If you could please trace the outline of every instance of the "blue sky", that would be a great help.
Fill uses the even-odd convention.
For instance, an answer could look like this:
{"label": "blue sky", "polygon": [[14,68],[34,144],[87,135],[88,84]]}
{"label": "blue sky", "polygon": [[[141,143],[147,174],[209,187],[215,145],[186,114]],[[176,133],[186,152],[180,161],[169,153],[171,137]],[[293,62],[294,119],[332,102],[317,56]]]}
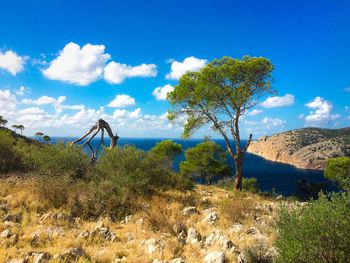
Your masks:
{"label": "blue sky", "polygon": [[[254,137],[302,127],[320,127],[333,128],[350,126],[350,1],[295,1],[262,1],[172,1],[168,0],[150,1],[73,1],[38,1],[5,0],[0,2],[0,114],[9,120],[9,125],[22,124],[27,128],[23,133],[30,136],[39,130],[51,136],[80,136],[99,118],[105,118],[121,137],[181,137],[182,127],[169,124],[166,117],[169,104],[163,99],[186,70],[198,70],[213,59],[225,56],[240,58],[245,55],[269,58],[275,66],[273,74],[278,96],[271,98],[267,97],[241,120],[242,137],[246,139],[251,131]],[[209,131],[205,128],[192,136],[201,138]],[[211,137],[221,137],[210,132]]]}

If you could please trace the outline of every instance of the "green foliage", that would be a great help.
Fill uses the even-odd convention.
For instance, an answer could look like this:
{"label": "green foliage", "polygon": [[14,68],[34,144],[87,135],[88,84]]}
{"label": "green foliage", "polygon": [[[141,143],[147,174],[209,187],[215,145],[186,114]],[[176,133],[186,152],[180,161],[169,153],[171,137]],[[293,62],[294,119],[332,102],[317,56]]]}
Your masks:
{"label": "green foliage", "polygon": [[43,138],[44,141],[47,142],[51,140],[51,139],[48,135],[44,135]]}
{"label": "green foliage", "polygon": [[308,205],[300,208],[291,210],[285,207],[279,210],[279,219],[277,222],[278,234],[277,239],[275,244],[280,254],[277,262],[290,263],[298,262],[303,263],[313,262],[317,263],[330,262],[348,262],[348,257],[350,254],[350,201],[349,196],[345,193],[335,193],[328,195],[320,194],[318,200],[312,202]]}
{"label": "green foliage", "polygon": [[266,244],[263,242],[259,242],[243,250],[243,254],[244,260],[245,263],[272,263],[273,259],[272,255],[268,252],[268,248]]}
{"label": "green foliage", "polygon": [[310,199],[311,198],[316,200],[320,191],[326,191],[328,187],[328,183],[326,182],[314,183],[316,182],[309,181],[305,178],[301,179],[296,181],[297,190],[294,192],[294,196],[296,196],[299,200],[306,201]]}
{"label": "green foliage", "polygon": [[36,134],[35,132],[35,137],[37,137],[40,142],[41,140],[41,139],[44,134],[41,132],[37,132]]}
{"label": "green foliage", "polygon": [[20,170],[24,168],[24,165],[22,160],[22,156],[21,152],[17,150],[15,144],[16,144],[16,140],[11,136],[10,132],[5,132],[7,131],[0,130],[0,173],[5,173],[13,171]]}
{"label": "green foliage", "polygon": [[[173,120],[185,115],[187,116],[187,121],[184,125],[184,131],[183,136],[187,137],[204,125],[208,123],[213,123],[212,129],[216,130],[224,128],[230,128],[230,123],[226,121],[233,118],[229,116],[235,116],[238,112],[238,117],[248,108],[256,105],[258,99],[264,95],[274,93],[273,89],[271,86],[272,78],[271,73],[274,67],[268,59],[245,56],[242,60],[225,57],[219,60],[214,60],[205,67],[199,72],[188,72],[181,77],[178,85],[174,87],[174,91],[168,93],[167,99],[173,107],[169,112],[169,120]],[[222,119],[219,118],[218,112],[222,113]]]}
{"label": "green foliage", "polygon": [[4,126],[6,125],[8,121],[7,120],[3,118],[4,117],[0,115],[0,128],[2,126],[6,127]]}
{"label": "green foliage", "polygon": [[232,168],[227,165],[227,157],[228,153],[224,151],[224,149],[213,141],[207,140],[203,142],[198,144],[194,147],[187,150],[185,152],[186,161],[180,162],[180,168],[181,174],[185,176],[189,176],[198,177],[210,184],[212,183],[213,179],[219,179],[228,176],[232,174]]}
{"label": "green foliage", "polygon": [[340,187],[346,189],[350,189],[350,157],[337,157],[339,158],[328,159],[326,162],[326,168],[324,172],[324,176],[328,179],[334,182]]}
{"label": "green foliage", "polygon": [[[242,178],[242,190],[244,190],[253,193],[260,193],[259,185],[256,178]],[[230,190],[234,189],[234,178],[232,177],[230,177],[225,179],[219,180],[216,186],[217,186],[226,190]]]}
{"label": "green foliage", "polygon": [[73,179],[82,178],[84,177],[87,171],[88,167],[89,157],[85,153],[81,151],[81,148],[70,144],[70,142],[65,143],[61,141],[55,145],[43,145],[39,151],[37,148],[32,148],[32,150],[27,158],[31,160],[27,162],[31,162],[34,169],[39,171],[41,174],[51,176],[63,176],[67,175]]}
{"label": "green foliage", "polygon": [[161,142],[156,144],[156,146],[152,148],[149,154],[151,155],[155,155],[155,157],[159,158],[160,164],[161,165],[170,170],[171,170],[175,156],[181,154],[183,150],[182,145],[175,143],[174,144],[172,140],[164,140]]}

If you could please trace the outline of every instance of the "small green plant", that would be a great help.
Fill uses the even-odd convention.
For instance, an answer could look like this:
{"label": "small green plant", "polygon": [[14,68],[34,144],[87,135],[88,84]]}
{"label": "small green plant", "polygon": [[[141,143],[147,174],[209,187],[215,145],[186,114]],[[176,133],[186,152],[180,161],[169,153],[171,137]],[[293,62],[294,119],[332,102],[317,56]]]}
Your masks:
{"label": "small green plant", "polygon": [[245,263],[272,263],[273,261],[273,256],[268,252],[268,248],[266,244],[262,242],[260,242],[256,244],[243,250],[243,254],[244,260]]}
{"label": "small green plant", "polygon": [[279,254],[277,262],[290,263],[298,262],[303,263],[313,262],[317,263],[330,262],[349,262],[350,248],[350,200],[349,195],[344,193],[335,193],[328,195],[320,194],[318,200],[312,202],[308,205],[300,208],[291,210],[285,207],[281,208],[279,212],[279,218],[277,222],[277,231],[278,235],[275,244],[278,250]]}

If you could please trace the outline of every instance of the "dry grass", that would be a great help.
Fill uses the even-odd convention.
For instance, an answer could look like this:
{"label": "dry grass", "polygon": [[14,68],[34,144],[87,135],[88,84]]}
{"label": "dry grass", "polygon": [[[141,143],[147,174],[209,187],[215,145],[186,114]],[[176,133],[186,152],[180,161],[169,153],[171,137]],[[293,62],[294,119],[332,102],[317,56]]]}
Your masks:
{"label": "dry grass", "polygon": [[[203,240],[210,235],[213,229],[221,229],[226,231],[227,237],[241,250],[252,245],[255,241],[243,232],[249,227],[256,225],[254,216],[265,216],[255,209],[256,204],[267,204],[272,201],[258,196],[245,193],[235,193],[213,187],[199,186],[196,190],[184,192],[174,191],[162,192],[147,201],[148,207],[140,210],[133,215],[132,221],[126,224],[118,222],[113,222],[106,218],[101,218],[105,226],[110,228],[120,239],[116,242],[111,242],[100,239],[77,239],[78,234],[85,230],[93,230],[96,226],[96,221],[78,220],[71,224],[50,219],[40,223],[40,217],[46,213],[68,213],[64,210],[49,209],[35,194],[35,185],[31,179],[23,180],[16,180],[0,179],[0,200],[5,200],[10,204],[8,213],[23,213],[20,223],[11,226],[11,233],[19,235],[19,241],[14,245],[0,245],[0,262],[6,262],[6,258],[14,258],[27,251],[46,251],[53,255],[77,247],[83,247],[89,258],[80,260],[77,262],[112,262],[117,258],[127,257],[127,262],[146,263],[158,259],[170,260],[177,257],[183,257],[188,262],[202,262],[206,252],[195,245],[187,244],[183,246],[177,240],[173,226],[176,222],[181,222],[187,227],[195,227],[201,235]],[[150,256],[146,255],[144,248],[140,245],[141,241],[151,238],[157,238],[165,241],[166,247],[162,253],[155,253]],[[219,213],[220,219],[212,225],[203,221],[206,208]],[[275,237],[273,228],[264,226],[259,228],[262,233],[268,236],[267,243],[271,245]],[[59,227],[65,236],[50,236],[43,231],[49,227]],[[199,213],[186,217],[180,212],[187,206],[196,206]],[[242,233],[232,233],[228,230],[231,225],[240,222],[245,226]],[[32,242],[32,235],[37,229],[44,232],[36,242]],[[227,262],[236,262],[237,255],[226,253]],[[7,228],[4,223],[0,220],[0,232]],[[207,252],[222,248],[217,246],[207,248]],[[5,214],[0,208],[0,218],[4,218]],[[144,223],[137,222],[139,218],[144,218]]]}

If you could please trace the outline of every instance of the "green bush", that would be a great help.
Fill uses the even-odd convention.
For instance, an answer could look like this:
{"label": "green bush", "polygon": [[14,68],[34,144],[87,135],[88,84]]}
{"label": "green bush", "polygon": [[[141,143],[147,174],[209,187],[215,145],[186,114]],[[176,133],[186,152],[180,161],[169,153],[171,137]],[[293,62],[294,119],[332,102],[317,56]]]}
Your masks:
{"label": "green bush", "polygon": [[326,161],[326,168],[324,172],[324,176],[328,179],[334,182],[340,187],[346,189],[350,189],[350,157],[348,157],[344,156],[344,157],[333,158]]}
{"label": "green bush", "polygon": [[170,171],[172,168],[175,157],[176,156],[182,153],[183,149],[181,144],[175,143],[171,140],[164,140],[159,143],[156,143],[156,146],[152,148],[150,152],[149,151],[149,155],[155,155],[155,156],[158,160],[159,164],[156,166],[162,166]]}
{"label": "green bush", "polygon": [[196,147],[191,148],[185,151],[185,155],[186,161],[182,161],[180,164],[180,171],[183,176],[191,176],[195,178],[200,178],[203,182],[207,182],[210,186],[215,179],[220,179],[224,177],[228,176],[232,174],[232,169],[227,163],[227,157],[228,153],[220,146],[213,141],[208,141],[210,140],[206,139],[201,143],[197,144]]}
{"label": "green bush", "polygon": [[63,176],[67,175],[73,179],[85,178],[84,177],[87,172],[88,168],[89,158],[86,153],[82,152],[80,147],[75,146],[70,144],[69,142],[65,143],[61,141],[54,145],[43,145],[41,149],[39,150],[33,146],[31,151],[27,157],[27,162],[31,164],[33,168],[39,172],[44,175],[53,176]]}
{"label": "green bush", "polygon": [[[242,178],[242,190],[245,190],[252,193],[260,193],[259,185],[256,178]],[[229,177],[231,178],[228,178],[221,180],[218,181],[217,186],[226,190],[230,190],[234,189],[234,177]]]}
{"label": "green bush", "polygon": [[334,193],[329,195],[325,195],[321,193],[318,199],[301,208],[291,210],[287,208],[280,209],[279,214],[279,219],[277,222],[277,231],[278,235],[276,240],[275,245],[279,252],[279,256],[277,262],[290,263],[298,262],[303,263],[315,262],[313,263],[334,262],[341,263],[349,262],[350,248],[350,201],[349,196],[345,193]]}
{"label": "green bush", "polygon": [[263,242],[261,242],[254,244],[254,245],[243,250],[242,255],[243,253],[244,262],[247,263],[272,263],[273,261],[273,256],[269,253],[267,245]]}
{"label": "green bush", "polygon": [[0,173],[5,173],[13,171],[20,170],[24,169],[24,165],[22,159],[23,157],[20,151],[19,152],[15,145],[16,144],[16,140],[11,136],[10,132],[5,132],[7,131],[0,130]]}

